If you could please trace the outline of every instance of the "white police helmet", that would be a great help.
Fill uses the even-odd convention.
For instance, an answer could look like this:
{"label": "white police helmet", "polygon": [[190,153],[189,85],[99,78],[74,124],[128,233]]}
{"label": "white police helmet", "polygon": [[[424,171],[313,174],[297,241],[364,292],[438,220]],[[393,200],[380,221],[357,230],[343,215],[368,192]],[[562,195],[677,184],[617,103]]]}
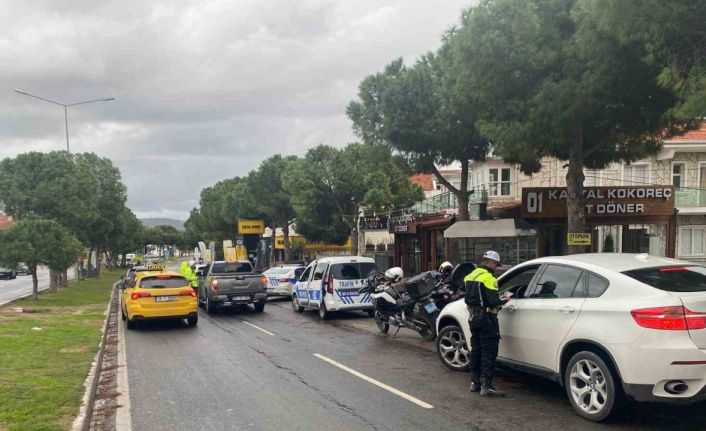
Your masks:
{"label": "white police helmet", "polygon": [[453,266],[450,262],[446,261],[442,263],[439,268],[439,272],[443,273],[450,272],[453,270]]}
{"label": "white police helmet", "polygon": [[494,261],[498,263],[500,263],[500,258],[499,254],[495,251],[489,250],[490,251],[486,251],[483,255],[483,259],[493,260]]}
{"label": "white police helmet", "polygon": [[400,281],[401,280],[403,276],[403,272],[402,268],[398,267],[394,267],[389,269],[384,273],[385,277],[394,282]]}

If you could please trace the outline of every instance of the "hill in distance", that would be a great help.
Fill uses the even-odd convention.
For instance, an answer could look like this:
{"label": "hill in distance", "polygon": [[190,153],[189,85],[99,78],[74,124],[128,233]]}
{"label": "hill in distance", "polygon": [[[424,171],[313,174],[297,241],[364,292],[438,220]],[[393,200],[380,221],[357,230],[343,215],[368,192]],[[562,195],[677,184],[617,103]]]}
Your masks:
{"label": "hill in distance", "polygon": [[141,221],[145,227],[152,227],[160,225],[166,225],[171,226],[179,230],[184,230],[184,221],[175,219],[165,218],[143,218],[139,220]]}

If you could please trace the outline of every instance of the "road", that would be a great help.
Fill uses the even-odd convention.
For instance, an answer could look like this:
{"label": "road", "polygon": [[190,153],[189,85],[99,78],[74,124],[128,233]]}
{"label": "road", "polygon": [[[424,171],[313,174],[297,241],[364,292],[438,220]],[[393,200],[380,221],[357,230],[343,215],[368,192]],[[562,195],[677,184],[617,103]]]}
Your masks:
{"label": "road", "polygon": [[[614,430],[706,430],[706,409],[703,403],[688,407],[643,404],[631,405],[623,418],[603,426],[588,422],[574,414],[561,388],[547,381],[507,371],[502,372],[496,384],[508,392],[508,397],[500,400],[482,398],[468,391],[469,382],[467,374],[450,371],[439,362],[432,342],[425,342],[416,334],[403,330],[395,337],[378,333],[372,320],[361,313],[341,314],[334,320],[322,322],[314,312],[294,313],[287,301],[273,301],[260,315],[251,310],[234,311],[208,316],[202,310],[197,328],[187,328],[184,322],[149,322],[136,331],[122,331],[125,336],[132,430],[438,430],[542,430],[569,429],[573,431]],[[401,392],[396,394],[371,383],[371,378]]]}
{"label": "road", "polygon": [[[32,293],[32,277],[29,275],[18,275],[16,279],[12,280],[0,280],[0,306],[24,296]],[[49,270],[46,268],[38,268],[38,286],[40,291],[47,289],[49,286]],[[74,277],[73,270],[69,270],[68,276],[71,280]]]}

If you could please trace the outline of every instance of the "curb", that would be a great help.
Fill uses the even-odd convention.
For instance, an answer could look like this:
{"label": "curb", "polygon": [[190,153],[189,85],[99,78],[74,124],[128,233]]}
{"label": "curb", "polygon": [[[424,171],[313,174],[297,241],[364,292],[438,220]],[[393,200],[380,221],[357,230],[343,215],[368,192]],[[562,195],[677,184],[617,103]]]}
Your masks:
{"label": "curb", "polygon": [[[16,301],[32,297],[33,296],[33,292],[29,293],[21,296],[4,302],[0,302],[0,307],[2,307]],[[38,294],[46,291],[50,288],[48,286],[42,289],[38,289]]]}
{"label": "curb", "polygon": [[86,389],[82,398],[82,403],[78,414],[71,428],[72,431],[88,431],[91,423],[92,414],[95,402],[96,391],[100,380],[101,368],[105,349],[107,333],[107,329],[110,318],[110,314],[113,303],[116,299],[115,293],[118,282],[114,282],[111,294],[111,298],[106,308],[104,324],[103,325],[101,339],[99,345],[99,349],[95,356],[89,373],[84,383]]}

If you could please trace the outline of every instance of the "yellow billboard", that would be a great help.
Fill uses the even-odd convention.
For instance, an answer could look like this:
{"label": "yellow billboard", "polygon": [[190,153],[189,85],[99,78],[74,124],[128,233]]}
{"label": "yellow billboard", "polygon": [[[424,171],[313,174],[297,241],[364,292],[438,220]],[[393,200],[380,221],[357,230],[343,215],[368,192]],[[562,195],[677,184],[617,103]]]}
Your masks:
{"label": "yellow billboard", "polygon": [[264,220],[258,219],[238,219],[237,226],[239,235],[250,234],[263,234],[265,230],[265,225]]}

